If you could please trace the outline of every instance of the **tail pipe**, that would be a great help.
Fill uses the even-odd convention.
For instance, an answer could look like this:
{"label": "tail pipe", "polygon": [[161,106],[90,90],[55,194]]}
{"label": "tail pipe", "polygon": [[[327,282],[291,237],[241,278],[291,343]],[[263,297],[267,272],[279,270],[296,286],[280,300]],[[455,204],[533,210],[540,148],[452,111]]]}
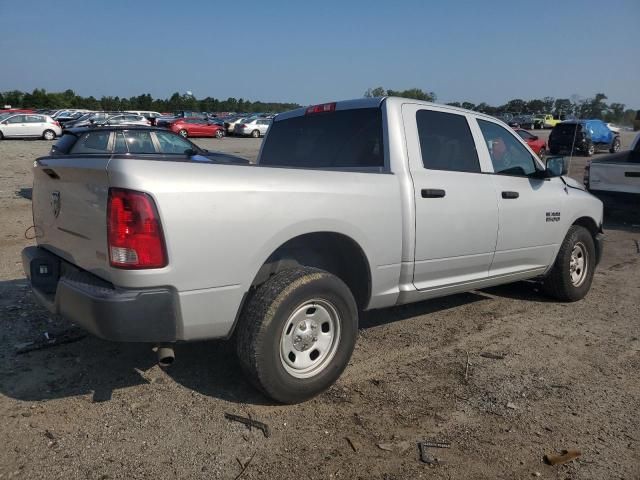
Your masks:
{"label": "tail pipe", "polygon": [[164,344],[158,345],[152,349],[156,352],[158,364],[162,367],[168,367],[173,364],[175,359],[175,355],[174,350],[172,345]]}

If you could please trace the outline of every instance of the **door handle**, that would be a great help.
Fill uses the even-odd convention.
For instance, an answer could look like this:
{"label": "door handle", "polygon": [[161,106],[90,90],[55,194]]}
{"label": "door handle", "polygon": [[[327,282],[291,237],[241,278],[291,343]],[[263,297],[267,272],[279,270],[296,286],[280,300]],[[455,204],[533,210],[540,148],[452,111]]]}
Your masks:
{"label": "door handle", "polygon": [[421,193],[422,198],[441,198],[445,197],[446,193],[445,190],[441,189],[423,189],[422,188]]}
{"label": "door handle", "polygon": [[503,191],[502,194],[502,198],[505,199],[516,199],[519,197],[519,193],[514,191]]}

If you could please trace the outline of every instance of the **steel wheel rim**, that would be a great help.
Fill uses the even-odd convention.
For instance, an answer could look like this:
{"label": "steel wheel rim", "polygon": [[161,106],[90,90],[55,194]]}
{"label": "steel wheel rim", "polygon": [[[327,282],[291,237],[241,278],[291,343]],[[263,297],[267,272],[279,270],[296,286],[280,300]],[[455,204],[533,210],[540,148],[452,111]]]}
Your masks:
{"label": "steel wheel rim", "polygon": [[318,299],[312,299],[297,307],[287,320],[283,328],[280,341],[280,358],[282,367],[292,376],[298,378],[310,378],[320,373],[330,364],[336,353],[341,335],[340,318],[336,308],[329,301]]}
{"label": "steel wheel rim", "polygon": [[578,242],[574,246],[571,253],[569,268],[572,285],[575,287],[580,287],[584,282],[587,276],[588,270],[588,254],[586,248],[582,242]]}

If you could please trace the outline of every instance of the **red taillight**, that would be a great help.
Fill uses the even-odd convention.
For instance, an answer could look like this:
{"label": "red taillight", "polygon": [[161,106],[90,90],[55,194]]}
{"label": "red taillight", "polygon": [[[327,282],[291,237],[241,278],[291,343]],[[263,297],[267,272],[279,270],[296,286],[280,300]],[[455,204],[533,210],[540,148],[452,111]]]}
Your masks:
{"label": "red taillight", "polygon": [[55,121],[54,124],[59,127],[61,126],[59,122],[57,121]]}
{"label": "red taillight", "polygon": [[336,105],[335,101],[334,103],[329,103],[317,105],[315,105],[307,107],[306,112],[305,112],[307,115],[312,114],[331,112],[335,111]]}
{"label": "red taillight", "polygon": [[112,267],[131,269],[161,268],[167,266],[167,257],[161,224],[155,205],[151,197],[147,194],[140,192],[122,189],[110,188],[109,193],[107,215],[107,229],[110,263]]}
{"label": "red taillight", "polygon": [[238,128],[246,128],[246,125],[244,124],[238,124],[238,126],[237,124]]}

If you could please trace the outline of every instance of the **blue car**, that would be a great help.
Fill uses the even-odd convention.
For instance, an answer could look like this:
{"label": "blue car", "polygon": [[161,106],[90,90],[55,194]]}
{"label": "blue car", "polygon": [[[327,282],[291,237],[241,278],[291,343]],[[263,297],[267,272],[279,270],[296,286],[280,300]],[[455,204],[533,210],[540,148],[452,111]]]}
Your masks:
{"label": "blue car", "polygon": [[549,150],[552,155],[555,155],[566,152],[570,154],[579,153],[583,154],[587,156],[591,156],[598,151],[608,151],[611,153],[615,153],[620,150],[621,144],[620,138],[618,134],[610,130],[603,121],[596,119],[580,120],[565,121],[556,125],[551,132],[548,142]]}

